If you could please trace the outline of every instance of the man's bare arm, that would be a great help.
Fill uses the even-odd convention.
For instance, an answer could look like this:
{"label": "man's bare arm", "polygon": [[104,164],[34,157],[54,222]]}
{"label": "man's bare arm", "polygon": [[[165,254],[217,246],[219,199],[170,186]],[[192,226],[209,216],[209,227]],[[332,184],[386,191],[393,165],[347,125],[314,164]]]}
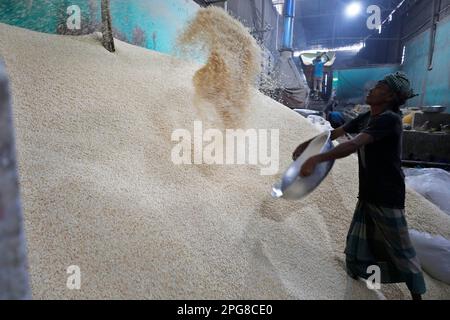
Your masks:
{"label": "man's bare arm", "polygon": [[[293,153],[293,160],[295,161],[306,148],[308,145],[314,138],[313,138],[299,145]],[[334,140],[342,136],[346,133],[343,128],[344,127],[341,127],[331,131],[331,140]]]}
{"label": "man's bare arm", "polygon": [[316,165],[322,162],[334,160],[346,157],[355,152],[362,146],[373,142],[373,137],[365,133],[362,133],[357,136],[351,140],[340,144],[328,152],[320,154],[313,156],[306,161],[303,165],[301,171],[301,176],[307,176],[311,175],[314,170]]}
{"label": "man's bare arm", "polygon": [[322,154],[316,155],[318,162],[322,162],[327,161],[334,160],[346,157],[355,152],[362,146],[373,142],[373,137],[365,133],[361,133],[351,140],[342,143],[337,146],[328,152]]}

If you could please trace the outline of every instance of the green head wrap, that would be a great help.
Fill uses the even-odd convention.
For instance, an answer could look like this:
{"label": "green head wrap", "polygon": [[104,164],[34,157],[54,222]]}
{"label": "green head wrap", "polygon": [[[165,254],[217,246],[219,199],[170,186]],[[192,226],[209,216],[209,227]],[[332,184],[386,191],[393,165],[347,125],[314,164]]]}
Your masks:
{"label": "green head wrap", "polygon": [[408,78],[406,74],[402,72],[395,72],[397,73],[390,74],[386,76],[383,80],[383,82],[387,84],[399,97],[405,100],[407,100],[416,96],[411,88],[409,79]]}

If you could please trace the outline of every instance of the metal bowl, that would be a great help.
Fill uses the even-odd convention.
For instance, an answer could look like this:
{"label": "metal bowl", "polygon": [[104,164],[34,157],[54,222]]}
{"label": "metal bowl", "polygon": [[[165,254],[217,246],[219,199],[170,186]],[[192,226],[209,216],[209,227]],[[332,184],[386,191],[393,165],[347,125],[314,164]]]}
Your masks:
{"label": "metal bowl", "polygon": [[271,194],[275,198],[282,198],[292,200],[299,200],[311,193],[324,179],[332,168],[334,161],[330,161],[321,163],[316,167],[312,175],[305,177],[300,177],[300,173],[303,163],[312,156],[317,154],[326,152],[330,150],[334,147],[330,138],[330,131],[326,131],[305,143],[305,148],[296,161],[294,161],[284,173],[281,181],[273,185]]}
{"label": "metal bowl", "polygon": [[421,110],[426,113],[440,113],[445,111],[446,109],[446,107],[444,106],[423,106],[425,107],[421,107]]}
{"label": "metal bowl", "polygon": [[321,116],[322,114],[322,112],[321,111],[317,111],[308,109],[294,109],[292,110],[306,118],[310,115],[316,115]]}

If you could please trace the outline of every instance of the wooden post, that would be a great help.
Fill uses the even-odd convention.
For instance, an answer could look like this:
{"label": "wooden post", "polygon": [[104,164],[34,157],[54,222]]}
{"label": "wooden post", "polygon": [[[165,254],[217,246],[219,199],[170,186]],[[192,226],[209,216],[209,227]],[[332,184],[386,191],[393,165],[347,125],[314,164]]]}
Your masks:
{"label": "wooden post", "polygon": [[112,21],[110,11],[110,1],[108,0],[101,0],[101,5],[102,25],[102,29],[103,39],[102,43],[105,48],[109,51],[111,52],[115,52],[114,40],[112,30]]}
{"label": "wooden post", "polygon": [[436,0],[432,0],[431,10],[432,10],[431,22],[430,37],[430,42],[428,56],[428,71],[431,71],[433,68],[433,58],[435,49],[436,37],[437,28],[437,24],[439,17],[440,5],[441,5],[440,1]]}
{"label": "wooden post", "polygon": [[31,299],[28,277],[27,255],[23,225],[23,220],[19,190],[14,137],[11,102],[5,67],[0,60],[0,300],[9,299]]}

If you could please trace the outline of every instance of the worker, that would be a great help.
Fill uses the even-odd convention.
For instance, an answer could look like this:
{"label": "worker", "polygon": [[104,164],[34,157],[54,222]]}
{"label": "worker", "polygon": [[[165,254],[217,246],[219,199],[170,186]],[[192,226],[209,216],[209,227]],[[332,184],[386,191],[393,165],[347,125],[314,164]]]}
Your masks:
{"label": "worker", "polygon": [[[409,99],[414,96],[406,74],[398,72],[387,76],[372,88],[365,99],[371,110],[362,114],[339,128],[332,131],[330,136],[333,140],[345,134],[357,134],[353,139],[342,143],[326,153],[315,155],[305,161],[300,172],[300,176],[310,176],[319,163],[346,157],[357,151],[359,163],[359,198],[347,238],[345,251],[346,257],[346,267],[348,275],[355,279],[361,278],[368,279],[374,272],[368,273],[368,266],[379,266],[382,283],[406,283],[414,300],[419,300],[426,290],[423,274],[410,239],[404,211],[405,197],[405,186],[401,163],[402,121],[399,108]],[[293,155],[295,160],[301,151],[300,145]]]}
{"label": "worker", "polygon": [[335,90],[333,90],[331,98],[324,110],[325,118],[326,120],[330,122],[331,126],[335,129],[341,127],[345,122],[344,114],[341,112],[333,110],[337,107],[338,103],[335,99]]}
{"label": "worker", "polygon": [[[313,82],[313,89],[316,101],[320,99],[320,95],[322,91],[323,74],[324,64],[329,60],[327,55],[324,53],[322,53],[313,60],[314,71]],[[326,59],[325,63],[323,59],[324,55]]]}

